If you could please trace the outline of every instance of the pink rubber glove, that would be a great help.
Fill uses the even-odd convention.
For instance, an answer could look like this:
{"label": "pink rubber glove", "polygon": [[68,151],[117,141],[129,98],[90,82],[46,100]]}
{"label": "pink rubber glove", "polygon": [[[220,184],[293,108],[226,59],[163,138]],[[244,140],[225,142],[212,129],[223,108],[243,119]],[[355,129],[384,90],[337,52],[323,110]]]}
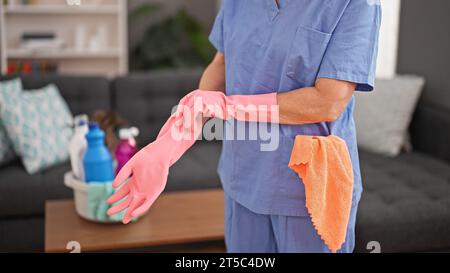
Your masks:
{"label": "pink rubber glove", "polygon": [[[122,221],[125,224],[129,223],[134,217],[138,217],[146,212],[165,188],[170,166],[178,160],[195,142],[198,136],[193,135],[194,131],[185,131],[182,122],[175,122],[183,118],[172,115],[166,123],[172,129],[161,135],[153,142],[142,149],[132,157],[118,173],[113,183],[114,188],[119,188],[108,200],[108,204],[113,204],[121,200],[123,200],[108,210],[108,215],[112,215],[127,209]],[[189,134],[187,137],[179,140],[172,137],[172,130],[182,135]],[[201,127],[202,121],[198,120],[196,127]]]}
{"label": "pink rubber glove", "polygon": [[[276,98],[277,94],[273,93],[257,95],[242,95],[226,96],[223,92],[196,90],[187,95],[180,101],[179,106],[185,106],[184,110],[194,107],[195,114],[201,113],[205,117],[214,117],[226,120],[233,118],[240,121],[278,123],[278,107]],[[180,108],[176,111],[179,112]]]}
{"label": "pink rubber glove", "polygon": [[[213,91],[195,90],[188,94],[180,100],[176,112],[173,114],[183,120],[176,120],[184,124],[185,130],[189,130],[191,126],[192,112],[196,118],[199,113],[204,117],[226,120],[233,118],[240,121],[254,122],[279,123],[277,99],[277,93],[273,93],[256,95],[242,95],[226,96],[223,92]],[[171,124],[167,122],[161,130],[158,136],[159,137],[165,133],[171,128]]]}
{"label": "pink rubber glove", "polygon": [[138,217],[146,212],[165,188],[170,167],[193,145],[201,133],[203,122],[203,117],[214,117],[222,119],[235,118],[242,121],[263,122],[278,122],[278,117],[276,93],[260,95],[249,95],[227,96],[221,92],[196,90],[185,96],[180,102],[175,113],[171,115],[161,130],[156,140],[136,153],[117,175],[113,183],[113,188],[120,189],[108,199],[109,205],[123,200],[108,210],[108,214],[112,215],[127,209],[123,219],[124,224],[129,223],[134,217]]}

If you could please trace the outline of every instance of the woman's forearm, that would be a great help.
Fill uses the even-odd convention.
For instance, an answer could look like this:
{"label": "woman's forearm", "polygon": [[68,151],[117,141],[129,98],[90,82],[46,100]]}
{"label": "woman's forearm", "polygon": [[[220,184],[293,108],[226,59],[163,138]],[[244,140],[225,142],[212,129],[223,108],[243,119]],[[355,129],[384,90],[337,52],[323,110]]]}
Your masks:
{"label": "woman's forearm", "polygon": [[225,59],[223,54],[218,52],[211,63],[205,70],[200,80],[199,89],[203,90],[216,91],[220,91],[225,92]]}
{"label": "woman's forearm", "polygon": [[[310,87],[298,89],[291,91],[277,94],[277,99],[279,107],[279,123],[295,125],[321,122],[334,121],[342,114],[351,98],[356,87],[356,84],[349,82],[325,78],[321,78],[316,81],[315,87]],[[225,59],[223,54],[218,52],[211,63],[205,70],[201,78],[199,86],[199,90],[225,91]]]}
{"label": "woman's forearm", "polygon": [[279,120],[281,124],[290,124],[292,125],[335,121],[343,113],[351,98],[356,87],[354,83],[323,78],[317,80],[314,87],[303,88],[283,93],[278,93],[277,98],[279,109]]}

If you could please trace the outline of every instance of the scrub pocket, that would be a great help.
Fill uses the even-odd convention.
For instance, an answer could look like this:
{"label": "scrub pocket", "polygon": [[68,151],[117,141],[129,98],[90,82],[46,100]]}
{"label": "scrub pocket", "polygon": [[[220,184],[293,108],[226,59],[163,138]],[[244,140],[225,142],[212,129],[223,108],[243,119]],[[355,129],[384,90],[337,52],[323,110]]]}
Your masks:
{"label": "scrub pocket", "polygon": [[312,86],[314,83],[318,73],[324,55],[332,35],[327,33],[302,26],[299,26],[292,43],[288,58],[287,67],[287,76],[293,80],[300,83],[305,86]]}

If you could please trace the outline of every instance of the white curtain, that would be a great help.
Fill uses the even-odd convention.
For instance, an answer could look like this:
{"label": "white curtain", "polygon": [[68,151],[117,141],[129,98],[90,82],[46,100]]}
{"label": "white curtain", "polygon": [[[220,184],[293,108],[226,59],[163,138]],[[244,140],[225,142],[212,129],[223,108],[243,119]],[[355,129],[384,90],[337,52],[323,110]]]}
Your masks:
{"label": "white curtain", "polygon": [[383,12],[383,16],[381,30],[380,34],[379,49],[378,61],[377,68],[377,77],[382,78],[390,78],[394,77],[396,73],[397,61],[398,40],[399,32],[399,26],[400,12],[401,0],[381,0]]}

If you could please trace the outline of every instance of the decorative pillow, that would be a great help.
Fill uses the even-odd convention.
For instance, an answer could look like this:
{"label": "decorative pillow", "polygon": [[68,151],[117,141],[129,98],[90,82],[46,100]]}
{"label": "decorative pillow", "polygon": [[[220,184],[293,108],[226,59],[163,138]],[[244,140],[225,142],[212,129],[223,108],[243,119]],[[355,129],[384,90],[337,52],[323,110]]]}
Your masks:
{"label": "decorative pillow", "polygon": [[[13,149],[12,144],[8,137],[0,118],[0,166],[5,164],[11,161],[15,158],[15,154]],[[17,93],[22,92],[22,84],[20,78],[16,78],[16,79],[0,82],[0,94],[4,90],[9,90],[4,92],[10,92]]]}
{"label": "decorative pillow", "polygon": [[370,93],[358,93],[356,96],[356,103],[354,116],[356,124],[358,141],[358,145],[365,150],[391,157],[398,155],[403,147],[408,145],[408,129],[419,98],[425,83],[423,78],[415,76],[401,76],[388,80],[377,80],[375,91]]}
{"label": "decorative pillow", "polygon": [[9,90],[3,90],[0,94],[0,115],[9,137],[12,141],[15,152],[19,155],[28,173],[33,174],[48,167],[61,163],[67,160],[69,155],[68,150],[69,140],[72,134],[71,124],[73,118],[66,104],[55,85],[51,84],[41,89],[27,92],[16,93]]}

